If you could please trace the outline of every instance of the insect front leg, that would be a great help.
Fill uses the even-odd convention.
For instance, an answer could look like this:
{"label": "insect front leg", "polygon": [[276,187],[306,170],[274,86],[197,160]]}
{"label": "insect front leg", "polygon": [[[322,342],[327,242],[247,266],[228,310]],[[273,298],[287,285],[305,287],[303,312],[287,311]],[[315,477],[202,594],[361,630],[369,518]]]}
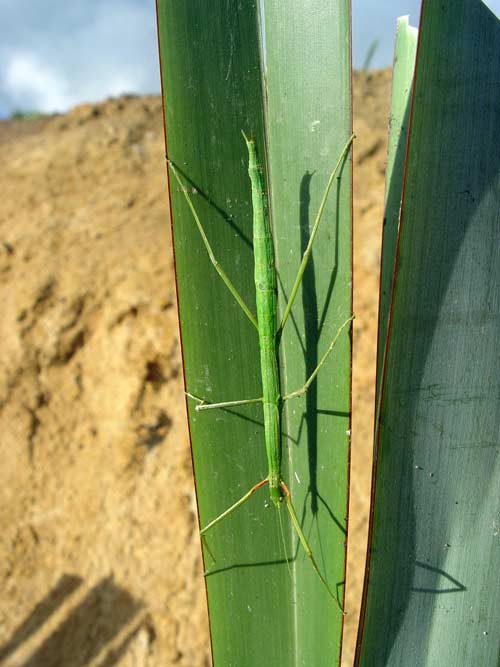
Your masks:
{"label": "insect front leg", "polygon": [[172,161],[167,159],[167,162],[176,180],[179,185],[194,218],[196,224],[212,264],[219,275],[233,296],[253,325],[258,329],[258,325],[256,319],[232,282],[224,270],[220,265],[214,254],[211,246],[202,224],[185,186],[182,182]]}
{"label": "insect front leg", "polygon": [[349,151],[355,136],[353,133],[346,143],[336,164],[331,174],[324,192],[321,202],[306,249],[305,249],[299,269],[287,303],[277,335],[277,339],[280,339],[282,331],[289,316],[311,254],[312,248],[321,219],[325,208],[329,193],[335,177],[339,169],[343,163]]}

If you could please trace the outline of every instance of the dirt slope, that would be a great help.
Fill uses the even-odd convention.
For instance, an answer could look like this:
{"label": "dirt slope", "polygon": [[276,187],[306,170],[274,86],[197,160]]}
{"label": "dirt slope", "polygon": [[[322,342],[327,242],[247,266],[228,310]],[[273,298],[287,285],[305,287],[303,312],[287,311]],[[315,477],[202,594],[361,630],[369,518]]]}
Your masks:
{"label": "dirt slope", "polygon": [[[166,184],[160,99],[128,97],[94,106],[82,105],[67,114],[40,120],[0,122],[0,159],[3,166],[0,208],[0,423],[2,464],[0,468],[0,665],[32,667],[199,667],[210,664],[206,611],[182,387],[169,228],[167,222]],[[351,664],[366,540],[366,515],[369,493],[378,269],[390,72],[381,72],[355,79],[356,180],[355,335],[353,474],[345,665]]]}

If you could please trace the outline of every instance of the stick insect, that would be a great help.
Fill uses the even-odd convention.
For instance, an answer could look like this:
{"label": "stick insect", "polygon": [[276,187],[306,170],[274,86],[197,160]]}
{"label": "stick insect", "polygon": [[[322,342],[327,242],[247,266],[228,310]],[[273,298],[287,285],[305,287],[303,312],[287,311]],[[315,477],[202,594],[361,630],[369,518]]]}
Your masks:
{"label": "stick insect", "polygon": [[267,484],[269,488],[270,499],[278,509],[284,501],[299,540],[315,571],[328,593],[344,614],[338,599],[332,592],[315,559],[301,526],[293,504],[290,492],[281,475],[281,413],[284,402],[305,393],[332,351],[341,333],[354,320],[352,315],[340,327],[318,364],[302,387],[287,395],[281,396],[278,366],[278,348],[283,329],[289,317],[311,253],[313,244],[332,184],[350,149],[354,135],[348,139],[327,183],[308,243],[303,255],[299,269],[280,323],[278,324],[277,301],[277,276],[275,267],[274,250],[266,193],[253,139],[249,139],[242,131],[248,152],[248,171],[252,189],[254,269],[257,317],[255,317],[215,257],[210,243],[190,197],[172,161],[168,160],[169,167],[184,195],[212,263],[217,272],[257,331],[259,339],[262,386],[262,396],[258,398],[211,403],[188,392],[187,396],[196,402],[196,411],[220,409],[254,403],[262,403],[264,420],[264,430],[268,467],[268,476],[254,485],[236,502],[200,530],[203,542],[207,532],[244,504],[258,489]]}

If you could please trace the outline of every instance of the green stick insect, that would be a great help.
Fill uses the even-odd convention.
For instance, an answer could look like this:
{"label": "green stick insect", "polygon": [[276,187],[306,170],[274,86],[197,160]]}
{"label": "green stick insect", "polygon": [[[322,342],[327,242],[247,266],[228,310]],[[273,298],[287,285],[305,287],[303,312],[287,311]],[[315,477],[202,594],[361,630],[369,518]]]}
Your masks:
{"label": "green stick insect", "polygon": [[268,464],[268,476],[257,483],[237,501],[213,520],[200,531],[202,540],[208,531],[239,508],[261,487],[268,484],[271,502],[278,508],[285,502],[292,523],[300,541],[314,569],[326,590],[344,613],[337,598],[332,592],[319,568],[299,522],[289,491],[281,475],[281,413],[284,402],[305,393],[332,351],[341,333],[354,320],[352,315],[341,326],[318,364],[301,388],[285,396],[281,396],[278,366],[278,348],[283,329],[288,319],[311,253],[312,247],[334,178],[347,155],[354,138],[353,134],[347,141],[328,181],[299,270],[281,321],[278,327],[277,300],[277,276],[275,267],[274,250],[266,195],[254,141],[243,134],[249,155],[248,169],[252,192],[253,221],[254,275],[255,280],[257,317],[254,316],[229,278],[217,261],[203,227],[185,186],[181,180],[172,161],[168,160],[169,167],[185,197],[213,265],[232,294],[258,332],[259,339],[262,385],[262,396],[258,398],[228,401],[219,403],[210,403],[187,392],[188,397],[198,402],[195,409],[199,411],[238,406],[254,403],[262,403],[263,408],[265,441]]}

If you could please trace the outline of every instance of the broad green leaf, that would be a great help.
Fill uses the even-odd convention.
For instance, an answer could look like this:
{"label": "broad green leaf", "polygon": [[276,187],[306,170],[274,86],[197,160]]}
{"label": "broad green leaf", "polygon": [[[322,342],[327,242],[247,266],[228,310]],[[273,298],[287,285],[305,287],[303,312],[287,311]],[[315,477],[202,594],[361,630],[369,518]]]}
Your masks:
{"label": "broad green leaf", "polygon": [[[328,177],[351,131],[349,2],[345,0],[323,0],[314,3],[265,1],[259,4],[234,0],[157,0],[168,156],[182,173],[218,260],[254,312],[254,300],[251,203],[246,151],[240,130],[254,137],[268,178],[282,310],[298,269],[301,256]],[[246,504],[210,532],[206,538],[216,562],[204,551],[214,665],[333,665],[339,663],[342,615],[319,581],[297,540],[284,509],[279,512],[270,504],[265,486]],[[350,400],[350,336],[345,329],[328,363],[307,395],[285,405],[283,427],[283,478],[291,489],[296,509],[319,565],[341,601],[344,591]],[[174,180],[169,180],[186,389],[212,402],[261,396],[257,332],[235,302],[211,264],[183,196]],[[332,191],[310,263],[281,344],[281,376],[283,393],[299,388],[316,364],[351,310],[351,172],[348,158]],[[203,527],[267,475],[261,407],[257,405],[228,410],[195,412],[193,401],[187,401],[200,521]]]}
{"label": "broad green leaf", "polygon": [[500,327],[500,116],[500,24],[494,15],[479,0],[456,0],[452,3],[425,0],[421,19],[391,319],[375,461],[376,474],[370,550],[356,665],[370,666],[497,666],[500,650],[499,531],[500,509],[500,347],[497,340]]}

